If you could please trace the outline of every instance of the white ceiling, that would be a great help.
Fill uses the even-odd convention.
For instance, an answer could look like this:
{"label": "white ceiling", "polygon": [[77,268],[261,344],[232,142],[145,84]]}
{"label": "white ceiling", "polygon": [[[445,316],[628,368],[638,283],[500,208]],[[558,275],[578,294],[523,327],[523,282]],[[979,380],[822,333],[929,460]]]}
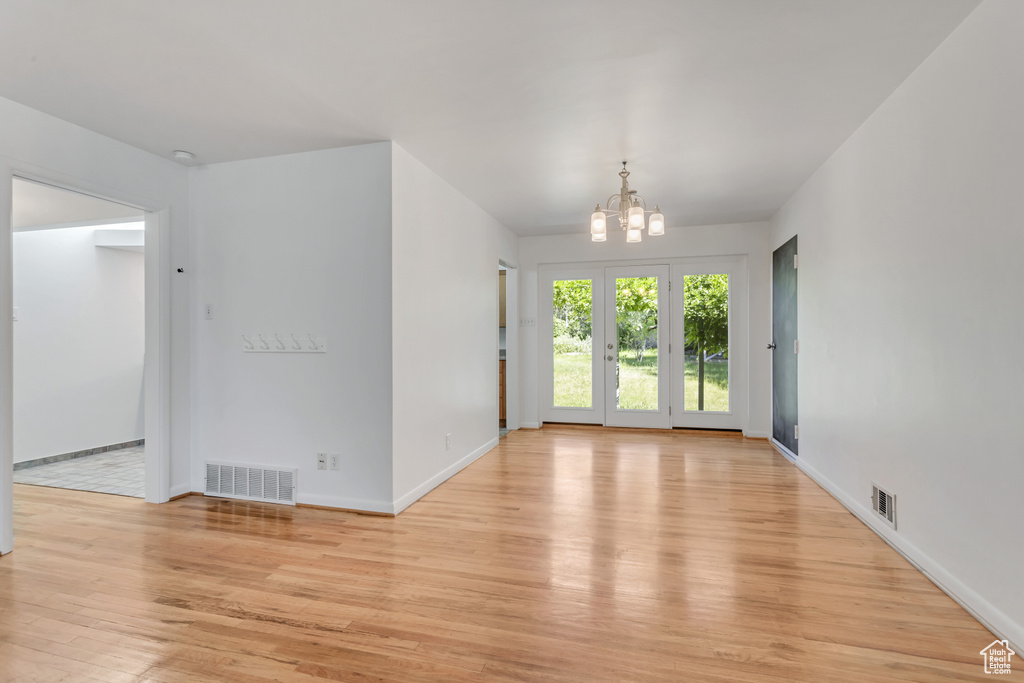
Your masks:
{"label": "white ceiling", "polygon": [[304,0],[295,3],[278,0],[3,0],[0,9],[0,95],[166,157],[176,148],[193,151],[201,164],[393,139],[511,229],[523,235],[583,231],[593,205],[618,189],[619,161],[629,159],[632,186],[662,209],[670,226],[767,219],[977,5],[979,0],[599,0]]}
{"label": "white ceiling", "polygon": [[144,219],[143,213],[135,208],[42,184],[15,178],[13,182],[12,201],[13,230],[28,230],[77,223],[119,222],[128,218]]}

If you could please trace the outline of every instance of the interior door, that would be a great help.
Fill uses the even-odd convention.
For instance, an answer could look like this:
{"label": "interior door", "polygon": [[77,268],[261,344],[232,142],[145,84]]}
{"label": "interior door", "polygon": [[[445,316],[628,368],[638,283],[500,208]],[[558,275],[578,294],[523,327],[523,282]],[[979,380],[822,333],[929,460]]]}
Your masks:
{"label": "interior door", "polygon": [[669,366],[669,266],[630,266],[605,268],[604,319],[604,347],[597,352],[603,355],[605,368],[605,424],[609,426],[663,428],[671,428]]}
{"label": "interior door", "polygon": [[794,455],[798,455],[798,392],[797,281],[797,237],[795,236],[773,252],[772,313],[773,341],[769,347],[772,353],[773,440]]}

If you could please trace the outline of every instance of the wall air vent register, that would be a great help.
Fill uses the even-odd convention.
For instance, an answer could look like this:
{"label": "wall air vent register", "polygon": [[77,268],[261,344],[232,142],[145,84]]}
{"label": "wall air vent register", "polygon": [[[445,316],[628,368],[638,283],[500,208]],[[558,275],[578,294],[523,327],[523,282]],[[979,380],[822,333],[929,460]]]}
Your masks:
{"label": "wall air vent register", "polygon": [[295,501],[297,470],[293,468],[276,468],[234,463],[206,462],[206,481],[204,491],[206,495],[294,505]]}

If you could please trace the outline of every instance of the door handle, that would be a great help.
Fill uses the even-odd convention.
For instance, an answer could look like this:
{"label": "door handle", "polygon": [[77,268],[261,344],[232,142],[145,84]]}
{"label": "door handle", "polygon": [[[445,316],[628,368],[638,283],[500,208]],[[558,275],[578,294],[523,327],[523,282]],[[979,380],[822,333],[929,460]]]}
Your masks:
{"label": "door handle", "polygon": [[777,349],[776,348],[776,344],[774,343],[770,343],[766,345],[766,349],[771,350]]}

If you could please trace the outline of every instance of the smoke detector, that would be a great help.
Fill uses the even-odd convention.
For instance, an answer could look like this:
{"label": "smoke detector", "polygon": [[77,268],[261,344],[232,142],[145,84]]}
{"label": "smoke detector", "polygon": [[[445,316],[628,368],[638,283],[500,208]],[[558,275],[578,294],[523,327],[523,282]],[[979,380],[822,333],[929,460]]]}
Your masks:
{"label": "smoke detector", "polygon": [[174,160],[183,163],[187,163],[192,161],[196,158],[194,154],[188,151],[184,150],[176,150],[172,152],[172,156]]}

